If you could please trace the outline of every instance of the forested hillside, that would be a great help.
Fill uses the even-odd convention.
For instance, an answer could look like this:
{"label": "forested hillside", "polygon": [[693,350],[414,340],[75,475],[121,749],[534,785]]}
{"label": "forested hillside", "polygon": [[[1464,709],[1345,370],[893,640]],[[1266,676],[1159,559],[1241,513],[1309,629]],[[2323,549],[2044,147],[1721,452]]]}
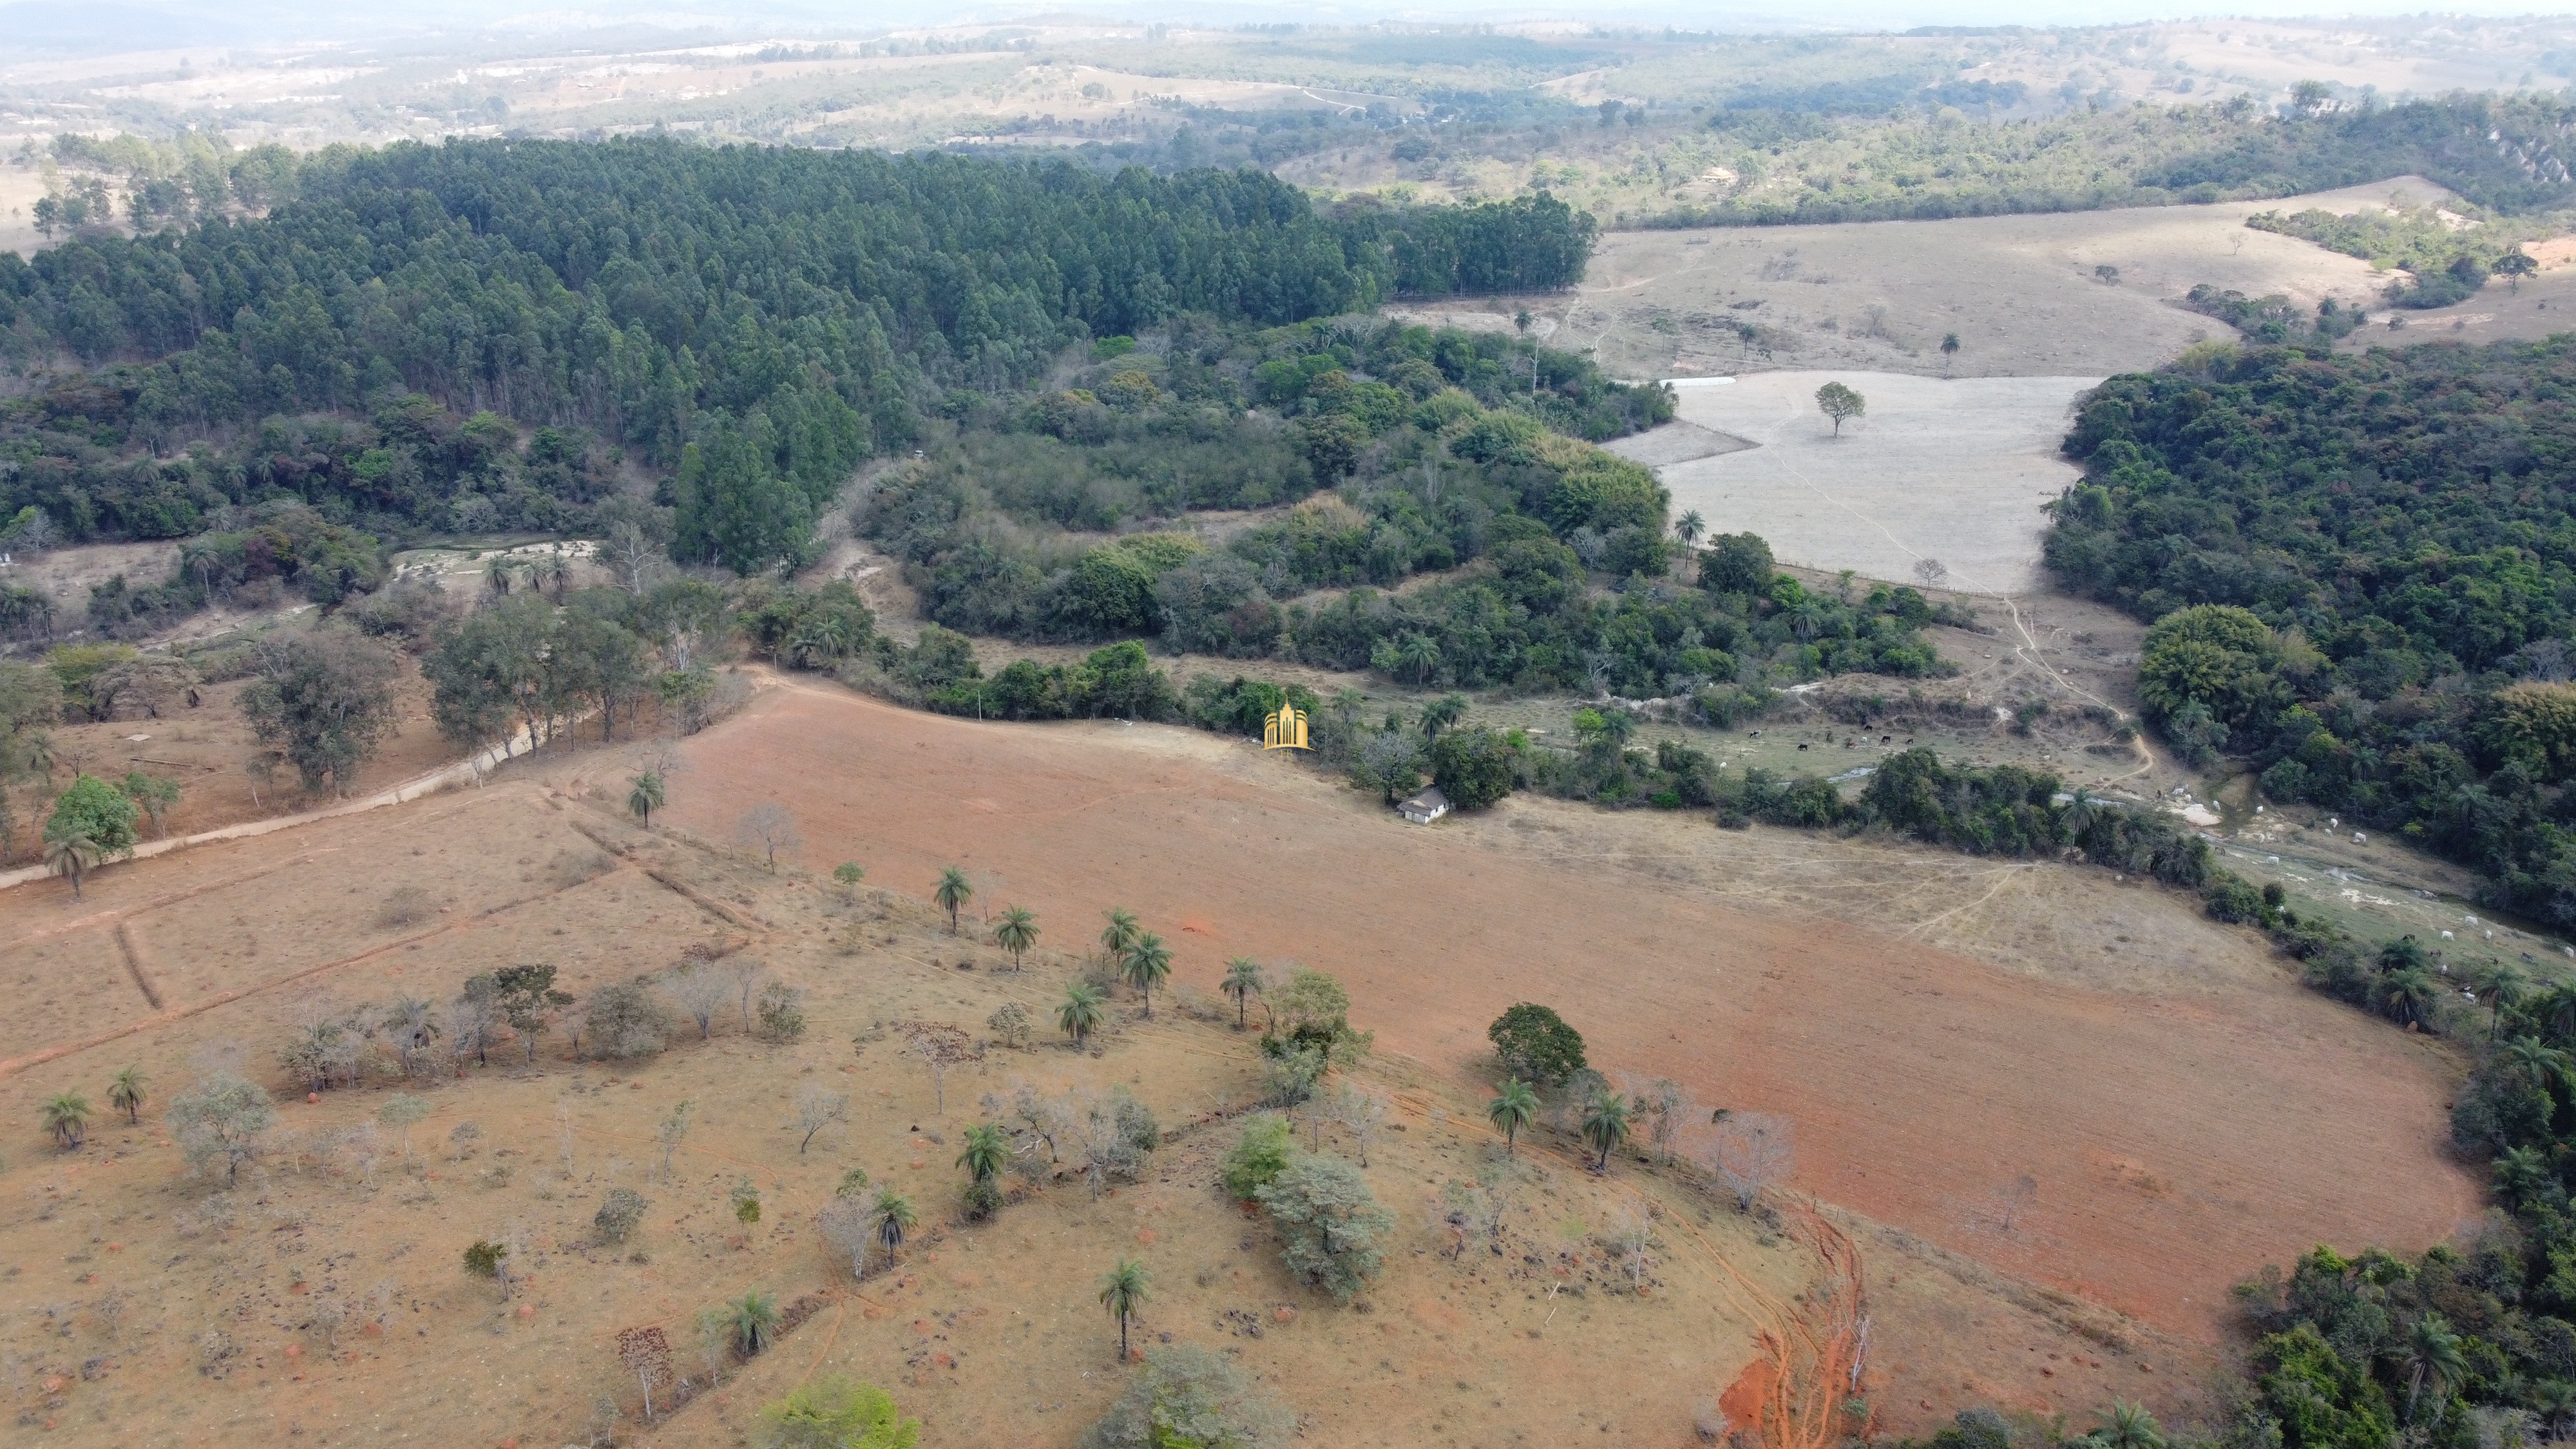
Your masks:
{"label": "forested hillside", "polygon": [[195,534],[226,506],[291,498],[376,535],[494,525],[557,528],[601,495],[618,460],[673,478],[680,552],[749,569],[788,555],[860,459],[911,445],[951,391],[1026,387],[1067,344],[1137,331],[1185,313],[1256,327],[1363,309],[1395,291],[1563,287],[1580,276],[1592,221],[1543,196],[1477,209],[1319,217],[1296,190],[1258,171],[1096,174],[1061,165],[635,140],[596,145],[519,141],[325,151],[265,185],[280,200],[262,217],[174,192],[169,214],[196,221],[135,238],[83,235],[24,262],[0,256],[0,347],[21,364],[79,364],[0,413],[0,506],[39,509],[71,540]]}
{"label": "forested hillside", "polygon": [[2089,397],[2065,446],[2089,474],[2056,505],[2047,561],[2068,586],[2153,621],[2140,671],[2147,714],[2187,756],[2249,756],[2273,798],[2313,801],[2364,825],[2392,829],[2492,875],[2498,900],[2562,927],[2576,922],[2576,691],[2566,639],[2576,619],[2576,528],[2567,473],[2576,438],[2576,335],[2541,342],[2313,357],[2293,349],[2211,350],[2157,374],[2113,378]]}

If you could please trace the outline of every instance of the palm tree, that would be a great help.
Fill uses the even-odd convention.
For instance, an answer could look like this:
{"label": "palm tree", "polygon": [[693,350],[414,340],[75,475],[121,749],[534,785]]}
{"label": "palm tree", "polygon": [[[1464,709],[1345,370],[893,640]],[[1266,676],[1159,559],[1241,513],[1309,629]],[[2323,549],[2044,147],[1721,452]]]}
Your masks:
{"label": "palm tree", "polygon": [[84,876],[99,864],[104,855],[103,849],[85,829],[74,828],[46,839],[45,862],[52,873],[68,877],[73,884],[76,900],[81,899]]}
{"label": "palm tree", "polygon": [[1706,522],[1697,510],[1685,512],[1673,525],[1674,534],[1689,548],[1695,547],[1697,541],[1706,531]]}
{"label": "palm tree", "polygon": [[44,1102],[42,1109],[44,1126],[54,1136],[61,1147],[67,1150],[80,1146],[91,1107],[87,1099],[75,1092],[64,1092],[55,1095]]}
{"label": "palm tree", "polygon": [[1583,1138],[1599,1152],[1595,1171],[1606,1171],[1609,1153],[1624,1142],[1629,1134],[1632,1109],[1628,1099],[1622,1094],[1602,1090],[1595,1092],[1587,1105],[1582,1127]]}
{"label": "palm tree", "polygon": [[1104,1018],[1102,993],[1086,983],[1076,982],[1068,986],[1066,996],[1059,1009],[1059,1027],[1072,1038],[1078,1050],[1085,1045],[1089,1035],[1100,1027]]}
{"label": "palm tree", "polygon": [[1151,1295],[1151,1276],[1142,1264],[1131,1258],[1122,1258],[1116,1267],[1103,1277],[1100,1301],[1118,1319],[1121,1338],[1121,1360],[1129,1356],[1129,1320]]}
{"label": "palm tree", "polygon": [[628,803],[630,811],[648,828],[652,811],[664,807],[666,800],[663,779],[658,772],[648,770],[632,779]]}
{"label": "palm tree", "polygon": [[944,869],[934,895],[934,904],[950,913],[952,936],[959,932],[958,919],[960,908],[972,898],[974,891],[970,881],[960,867],[952,866]]}
{"label": "palm tree", "polygon": [[2534,1014],[2555,1045],[2576,1040],[2576,982],[2561,982],[2542,993],[2535,1004]]}
{"label": "palm tree", "polygon": [[1441,732],[1455,725],[1465,716],[1468,706],[1463,696],[1454,693],[1446,695],[1426,705],[1420,714],[1420,729],[1426,742],[1435,740]]}
{"label": "palm tree", "polygon": [[146,1077],[137,1066],[129,1065],[120,1070],[112,1079],[107,1098],[112,1109],[127,1111],[130,1124],[139,1123],[139,1109],[145,1100]]}
{"label": "palm tree", "polygon": [[1021,968],[1025,952],[1035,944],[1039,934],[1035,916],[1025,908],[1014,905],[1006,908],[995,930],[995,942],[1013,955],[1015,971]]}
{"label": "palm tree", "polygon": [[2504,1006],[2518,1004],[2526,995],[2530,984],[2527,977],[2517,968],[2505,962],[2489,962],[2472,975],[2471,988],[2491,1006],[2490,1034],[2499,1028],[2501,1011]]}
{"label": "palm tree", "polygon": [[1122,957],[1140,933],[1135,916],[1123,908],[1112,908],[1105,913],[1107,923],[1101,934],[1100,941],[1103,948],[1112,958]]}
{"label": "palm tree", "polygon": [[1428,635],[1417,631],[1408,631],[1397,644],[1396,657],[1400,670],[1412,676],[1417,684],[1428,683],[1441,663],[1442,655],[1437,642]]}
{"label": "palm tree", "polygon": [[740,1300],[726,1304],[726,1318],[739,1351],[746,1359],[757,1355],[775,1339],[779,1332],[780,1316],[773,1296],[755,1290],[746,1293]]}
{"label": "palm tree", "polygon": [[1221,985],[1221,991],[1236,1000],[1238,1007],[1238,1031],[1245,1029],[1245,1009],[1249,996],[1263,994],[1265,974],[1261,964],[1249,957],[1238,957],[1228,961],[1228,972]]}
{"label": "palm tree", "polygon": [[1789,610],[1789,619],[1792,631],[1802,641],[1811,641],[1824,630],[1831,614],[1822,601],[1812,596],[1800,598]]}
{"label": "palm tree", "polygon": [[969,1172],[971,1181],[978,1184],[989,1182],[996,1177],[1008,1160],[1010,1148],[1003,1130],[997,1123],[969,1127],[964,1134],[964,1148],[956,1164]]}
{"label": "palm tree", "polygon": [[2407,966],[2383,973],[2377,990],[2384,1013],[2399,1024],[2420,1027],[2428,1022],[2435,1001],[2441,990],[2430,973],[2420,966]]}
{"label": "palm tree", "polygon": [[2061,825],[2068,838],[2080,840],[2088,834],[2104,815],[2106,807],[2086,790],[2077,789],[2060,816]]}
{"label": "palm tree", "polygon": [[873,1205],[872,1214],[876,1224],[875,1237],[883,1246],[889,1262],[902,1245],[909,1230],[917,1225],[917,1216],[909,1200],[890,1187],[880,1188]]}
{"label": "palm tree", "polygon": [[2419,1393],[2430,1382],[2443,1399],[2468,1369],[2460,1338],[2440,1314],[2426,1312],[2410,1327],[2403,1361],[2408,1371],[2409,1389],[2406,1418],[2412,1425]]}
{"label": "palm tree", "polygon": [[1151,1019],[1150,993],[1154,985],[1167,978],[1171,969],[1172,953],[1158,935],[1149,932],[1141,934],[1128,950],[1123,961],[1123,977],[1131,985],[1140,990],[1144,997],[1146,1018]]}
{"label": "palm tree", "polygon": [[1505,1082],[1488,1106],[1488,1115],[1493,1124],[1506,1132],[1508,1153],[1516,1154],[1516,1133],[1533,1121],[1539,1106],[1537,1095],[1531,1085],[1516,1077]]}
{"label": "palm tree", "polygon": [[2569,1083],[2576,1080],[2576,1060],[2567,1052],[2547,1046],[2530,1037],[2517,1037],[2496,1050],[2495,1061],[2505,1071],[2528,1078],[2535,1088],[2546,1093],[2553,1083]]}
{"label": "palm tree", "polygon": [[2144,1406],[2136,1403],[2114,1400],[2111,1408],[2102,1414],[2103,1424],[2090,1438],[2105,1449],[2166,1449],[2167,1441],[2154,1417]]}

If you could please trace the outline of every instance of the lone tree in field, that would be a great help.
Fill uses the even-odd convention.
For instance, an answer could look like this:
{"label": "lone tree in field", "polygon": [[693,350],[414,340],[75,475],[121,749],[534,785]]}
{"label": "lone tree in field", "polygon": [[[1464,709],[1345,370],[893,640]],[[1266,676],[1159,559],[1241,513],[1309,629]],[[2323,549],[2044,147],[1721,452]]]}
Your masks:
{"label": "lone tree in field", "polygon": [[773,802],[763,802],[746,813],[737,827],[739,834],[746,842],[763,851],[766,868],[773,874],[776,869],[776,855],[780,849],[791,849],[801,843],[792,814],[784,807]]}
{"label": "lone tree in field", "polygon": [[1130,1355],[1129,1326],[1132,1316],[1151,1296],[1151,1276],[1141,1263],[1131,1258],[1122,1258],[1114,1269],[1103,1277],[1100,1295],[1101,1304],[1118,1320],[1120,1335],[1120,1357],[1122,1361]]}
{"label": "lone tree in field", "polygon": [[1003,1128],[998,1124],[982,1124],[966,1129],[963,1149],[956,1163],[970,1175],[965,1197],[970,1212],[977,1218],[987,1217],[1001,1205],[1002,1195],[996,1179],[1010,1157],[1010,1147]]}
{"label": "lone tree in field", "polygon": [[1222,992],[1236,1001],[1238,1008],[1238,1032],[1246,1028],[1246,1005],[1250,997],[1264,994],[1266,975],[1260,963],[1248,957],[1237,957],[1229,961],[1227,974],[1220,986]]}
{"label": "lone tree in field", "polygon": [[235,1074],[223,1074],[172,1101],[164,1116],[190,1165],[201,1168],[220,1160],[226,1168],[227,1186],[237,1182],[238,1168],[258,1154],[266,1131],[276,1122],[276,1113],[267,1090]]}
{"label": "lone tree in field", "polygon": [[900,1249],[908,1232],[919,1222],[909,1199],[889,1187],[879,1189],[870,1212],[874,1222],[874,1236],[884,1250],[889,1264]]}
{"label": "lone tree in field", "polygon": [[1506,1132],[1508,1154],[1516,1155],[1516,1134],[1532,1122],[1540,1109],[1537,1094],[1527,1082],[1514,1078],[1505,1082],[1488,1105],[1488,1116],[1495,1126]]}
{"label": "lone tree in field", "polygon": [[1837,380],[1822,385],[1815,395],[1819,410],[1833,422],[1836,438],[1844,422],[1865,415],[1865,399],[1859,393]]}
{"label": "lone tree in field", "polygon": [[1144,998],[1144,1015],[1151,1020],[1151,992],[1154,986],[1167,978],[1171,970],[1172,952],[1157,934],[1148,932],[1140,935],[1127,951],[1122,962],[1122,977],[1132,986],[1138,989]]}
{"label": "lone tree in field", "polygon": [[855,900],[858,886],[865,876],[865,868],[854,862],[843,862],[834,868],[833,878],[841,887],[844,900]]}
{"label": "lone tree in field", "polygon": [[240,696],[240,707],[261,744],[280,751],[296,768],[306,792],[346,795],[357,774],[394,722],[395,661],[387,648],[343,626],[329,625],[301,635],[273,636],[252,649],[257,678]]}
{"label": "lone tree in field", "polygon": [[1379,1204],[1357,1168],[1335,1155],[1310,1153],[1298,1156],[1272,1182],[1256,1190],[1255,1197],[1267,1211],[1283,1243],[1283,1263],[1293,1275],[1328,1291],[1337,1302],[1346,1303],[1383,1270],[1383,1244],[1394,1224],[1394,1214]]}
{"label": "lone tree in field", "polygon": [[1082,981],[1068,985],[1066,997],[1058,1009],[1059,1029],[1072,1038],[1077,1051],[1087,1045],[1088,1036],[1098,1029],[1104,1021],[1103,999],[1099,991]]}
{"label": "lone tree in field", "polygon": [[950,915],[952,936],[960,932],[959,914],[963,906],[973,898],[975,892],[970,880],[961,868],[952,866],[944,869],[934,892],[934,903]]}
{"label": "lone tree in field", "polygon": [[1695,548],[1697,541],[1708,531],[1704,516],[1694,509],[1681,515],[1672,525],[1673,531],[1686,548]]}
{"label": "lone tree in field", "polygon": [[728,1303],[727,1311],[738,1351],[747,1359],[756,1356],[775,1341],[780,1329],[780,1316],[773,1296],[755,1290],[746,1293],[740,1300]]}
{"label": "lone tree in field", "polygon": [[552,964],[532,963],[502,968],[491,977],[496,991],[495,1002],[502,1016],[524,1045],[528,1066],[536,1065],[538,1038],[549,1028],[556,1012],[573,1003],[573,996],[554,987],[558,969]]}
{"label": "lone tree in field", "polygon": [[651,814],[666,805],[665,783],[659,772],[648,770],[632,778],[628,806],[641,824],[649,828]]}
{"label": "lone tree in field", "polygon": [[1038,939],[1039,931],[1034,914],[1025,908],[1017,905],[1006,907],[995,930],[995,943],[1011,954],[1016,972],[1022,968],[1026,951],[1032,948]]}
{"label": "lone tree in field", "polygon": [[1944,359],[1945,370],[1961,346],[1959,336],[1953,332],[1945,334],[1940,346]]}
{"label": "lone tree in field", "polygon": [[42,1112],[44,1125],[63,1150],[70,1150],[78,1147],[83,1139],[91,1108],[88,1099],[76,1092],[62,1092],[44,1101]]}
{"label": "lone tree in field", "polygon": [[831,1090],[815,1082],[801,1083],[796,1093],[794,1125],[800,1132],[799,1154],[804,1155],[814,1136],[832,1126],[849,1122],[850,1111],[848,1094]]}
{"label": "lone tree in field", "polygon": [[1489,1026],[1488,1035],[1507,1074],[1542,1088],[1557,1087],[1587,1066],[1581,1035],[1550,1008],[1532,1003],[1518,1003],[1509,1008]]}
{"label": "lone tree in field", "polygon": [[86,874],[104,862],[129,856],[138,840],[135,825],[140,811],[134,802],[107,782],[82,773],[57,799],[44,831],[46,861],[49,869],[72,880],[76,899],[80,899]]}
{"label": "lone tree in field", "polygon": [[1633,1112],[1630,1102],[1623,1094],[1602,1090],[1594,1093],[1587,1104],[1582,1125],[1583,1137],[1599,1154],[1595,1171],[1606,1171],[1610,1152],[1625,1142],[1629,1136]]}
{"label": "lone tree in field", "polygon": [[147,1076],[137,1066],[129,1065],[118,1071],[112,1079],[106,1098],[112,1109],[124,1111],[129,1115],[129,1124],[139,1124],[139,1109],[146,1099]]}

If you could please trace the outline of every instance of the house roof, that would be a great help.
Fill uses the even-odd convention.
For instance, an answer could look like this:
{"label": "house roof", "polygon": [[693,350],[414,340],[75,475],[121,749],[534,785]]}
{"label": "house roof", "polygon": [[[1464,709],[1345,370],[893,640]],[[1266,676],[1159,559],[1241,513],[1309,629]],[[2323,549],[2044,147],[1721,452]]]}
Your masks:
{"label": "house roof", "polygon": [[1451,804],[1440,789],[1435,786],[1424,789],[1418,794],[1404,801],[1399,808],[1408,812],[1431,812],[1449,809]]}

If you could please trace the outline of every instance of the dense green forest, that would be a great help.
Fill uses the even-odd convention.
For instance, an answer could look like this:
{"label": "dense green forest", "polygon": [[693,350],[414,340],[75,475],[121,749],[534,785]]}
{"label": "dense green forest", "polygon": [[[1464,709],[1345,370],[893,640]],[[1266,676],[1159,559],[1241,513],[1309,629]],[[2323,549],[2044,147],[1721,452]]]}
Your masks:
{"label": "dense green forest", "polygon": [[241,183],[218,166],[173,180],[162,229],[133,237],[82,234],[25,262],[0,257],[0,351],[21,368],[83,363],[0,411],[0,514],[37,507],[67,540],[190,536],[228,507],[292,499],[372,536],[484,527],[563,527],[604,494],[621,463],[667,477],[678,556],[749,570],[796,555],[822,506],[864,458],[913,445],[952,392],[1027,388],[1069,344],[1140,331],[1185,313],[1256,327],[1366,309],[1395,291],[1567,286],[1581,274],[1592,221],[1543,196],[1482,208],[1327,217],[1266,173],[1201,171],[1161,177],[933,155],[893,156],[636,140],[593,145],[520,141],[330,150],[255,177],[267,214],[241,216]]}
{"label": "dense green forest", "polygon": [[2153,621],[2140,670],[2148,718],[2190,758],[2250,757],[2274,798],[2311,801],[2373,828],[2390,829],[2490,875],[2496,900],[2563,928],[2576,921],[2576,698],[2566,640],[2576,616],[2576,525],[2565,475],[2576,426],[2576,336],[2479,348],[2437,345],[2351,356],[2310,356],[2294,349],[2208,350],[2187,367],[2111,379],[2086,400],[2065,448],[2089,473],[2056,504],[2046,560],[2067,586]]}
{"label": "dense green forest", "polygon": [[1797,109],[1722,109],[1709,119],[1718,157],[1739,177],[1736,193],[1713,202],[1627,218],[1631,224],[1664,226],[1755,225],[1954,217],[2276,197],[2364,184],[2403,174],[2422,174],[2485,209],[2507,215],[2566,208],[2576,197],[2562,136],[2576,117],[2576,104],[2556,96],[2462,95],[2385,107],[2307,109],[2282,117],[2241,99],[2218,105],[2116,108],[2029,119],[1987,121],[1935,114],[1867,122],[1829,122]]}

